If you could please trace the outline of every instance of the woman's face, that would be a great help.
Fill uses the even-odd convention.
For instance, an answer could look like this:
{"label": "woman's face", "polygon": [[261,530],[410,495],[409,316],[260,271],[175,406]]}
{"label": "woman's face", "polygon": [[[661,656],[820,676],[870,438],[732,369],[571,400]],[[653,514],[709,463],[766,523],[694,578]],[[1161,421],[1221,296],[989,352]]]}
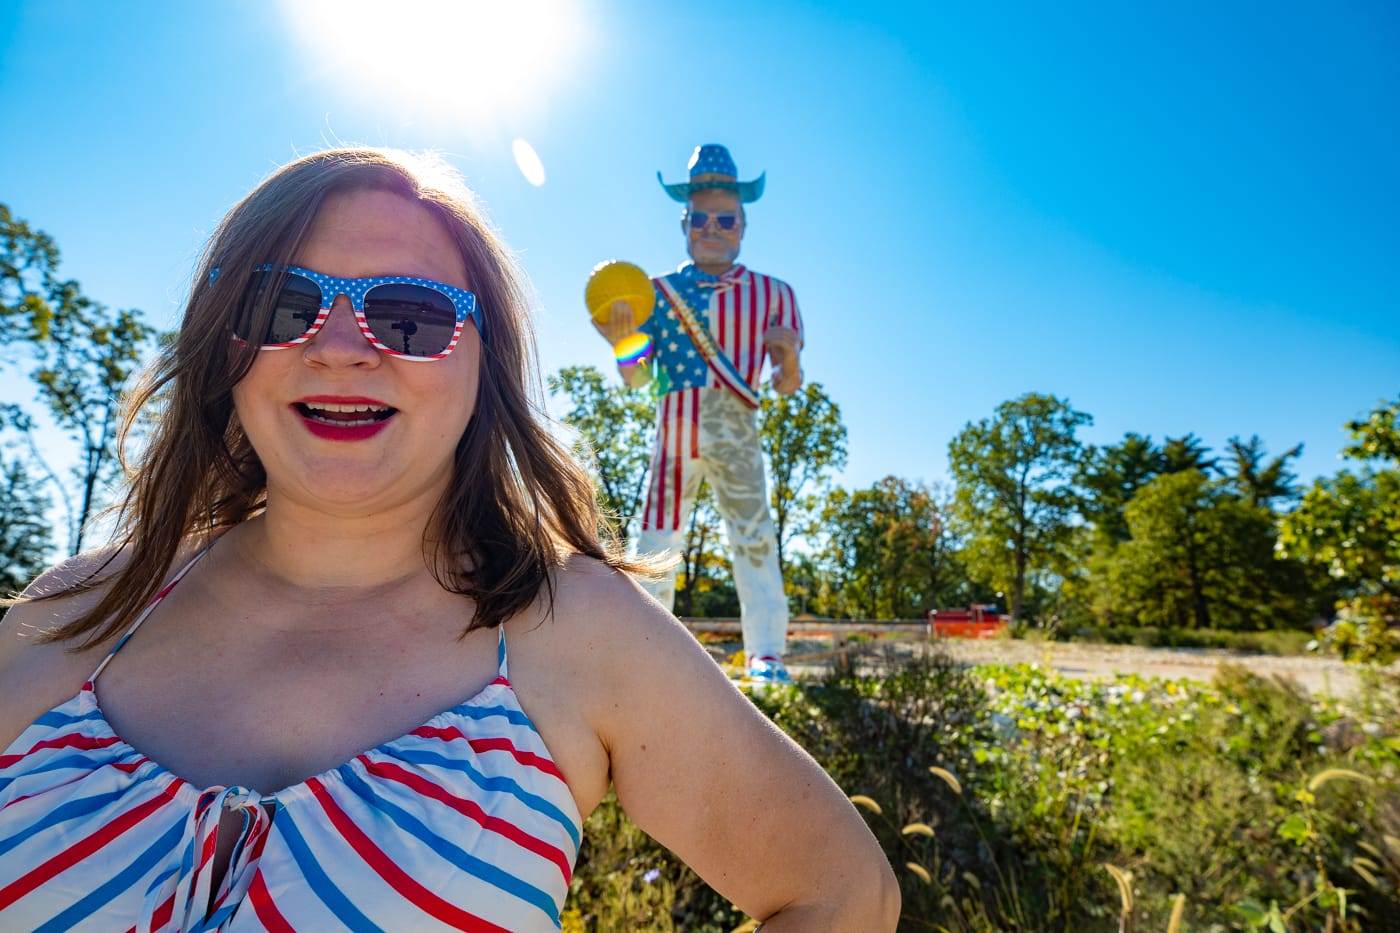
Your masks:
{"label": "woman's face", "polygon": [[[243,429],[267,472],[269,509],[290,501],[319,511],[362,517],[417,504],[429,510],[437,503],[450,480],[454,450],[474,411],[479,380],[480,336],[469,321],[452,353],[435,361],[402,360],[376,350],[360,332],[347,296],[336,296],[328,319],[310,340],[288,348],[262,350],[233,391],[234,404]],[[364,190],[332,194],[321,207],[306,242],[290,264],[348,279],[394,275],[421,277],[471,290],[462,259],[452,237],[430,211],[414,201],[386,191]]]}

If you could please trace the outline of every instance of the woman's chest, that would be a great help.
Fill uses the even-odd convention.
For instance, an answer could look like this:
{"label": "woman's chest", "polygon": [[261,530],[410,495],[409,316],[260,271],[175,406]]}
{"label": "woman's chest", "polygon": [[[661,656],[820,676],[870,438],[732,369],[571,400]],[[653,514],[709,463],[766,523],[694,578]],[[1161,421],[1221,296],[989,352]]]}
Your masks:
{"label": "woman's chest", "polygon": [[441,638],[430,644],[415,644],[407,633],[404,640],[377,637],[364,644],[328,636],[316,640],[292,639],[285,644],[221,639],[193,645],[171,638],[142,650],[135,642],[115,657],[95,688],[104,714],[118,736],[164,767],[197,786],[243,786],[269,793],[342,764],[360,753],[405,734],[475,694],[497,676],[493,654],[479,650],[478,641]]}

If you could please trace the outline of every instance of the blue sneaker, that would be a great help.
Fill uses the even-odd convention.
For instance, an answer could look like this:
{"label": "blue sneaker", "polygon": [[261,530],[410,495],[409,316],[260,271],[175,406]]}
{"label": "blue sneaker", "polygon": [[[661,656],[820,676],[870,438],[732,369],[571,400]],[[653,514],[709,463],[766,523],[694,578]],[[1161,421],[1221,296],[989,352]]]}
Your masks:
{"label": "blue sneaker", "polygon": [[747,680],[755,686],[767,686],[775,684],[790,685],[794,682],[779,656],[771,655],[751,656],[749,660]]}

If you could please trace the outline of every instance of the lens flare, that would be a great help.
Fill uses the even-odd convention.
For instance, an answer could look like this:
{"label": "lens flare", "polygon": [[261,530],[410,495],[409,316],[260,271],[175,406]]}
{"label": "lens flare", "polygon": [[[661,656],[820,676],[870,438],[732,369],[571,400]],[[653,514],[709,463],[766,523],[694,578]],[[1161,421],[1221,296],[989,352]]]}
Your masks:
{"label": "lens flare", "polygon": [[528,183],[536,187],[541,187],[545,183],[546,177],[543,163],[534,148],[525,139],[517,138],[512,142],[512,150],[516,164]]}
{"label": "lens flare", "polygon": [[649,354],[651,347],[650,338],[639,332],[628,335],[620,340],[614,347],[615,358],[620,365],[627,365],[636,364],[644,361]]}
{"label": "lens flare", "polygon": [[577,63],[577,54],[591,42],[589,24],[581,4],[563,0],[401,0],[391,5],[375,0],[281,0],[280,8],[289,30],[302,47],[297,59],[309,78],[339,85],[354,113],[370,102],[396,115],[403,125],[466,129],[476,138],[500,131],[531,114],[543,113],[547,99],[559,93],[563,81]]}

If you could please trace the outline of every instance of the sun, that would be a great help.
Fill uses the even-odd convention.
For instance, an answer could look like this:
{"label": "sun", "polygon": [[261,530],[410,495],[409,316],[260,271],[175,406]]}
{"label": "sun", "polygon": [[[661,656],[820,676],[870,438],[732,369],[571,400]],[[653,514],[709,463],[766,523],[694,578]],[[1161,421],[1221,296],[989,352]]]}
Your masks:
{"label": "sun", "polygon": [[402,0],[390,4],[377,0],[286,0],[283,7],[289,24],[319,70],[333,75],[355,94],[371,96],[396,109],[406,121],[466,123],[476,128],[504,128],[511,118],[541,107],[548,92],[558,86],[582,40],[585,25],[578,0]]}

